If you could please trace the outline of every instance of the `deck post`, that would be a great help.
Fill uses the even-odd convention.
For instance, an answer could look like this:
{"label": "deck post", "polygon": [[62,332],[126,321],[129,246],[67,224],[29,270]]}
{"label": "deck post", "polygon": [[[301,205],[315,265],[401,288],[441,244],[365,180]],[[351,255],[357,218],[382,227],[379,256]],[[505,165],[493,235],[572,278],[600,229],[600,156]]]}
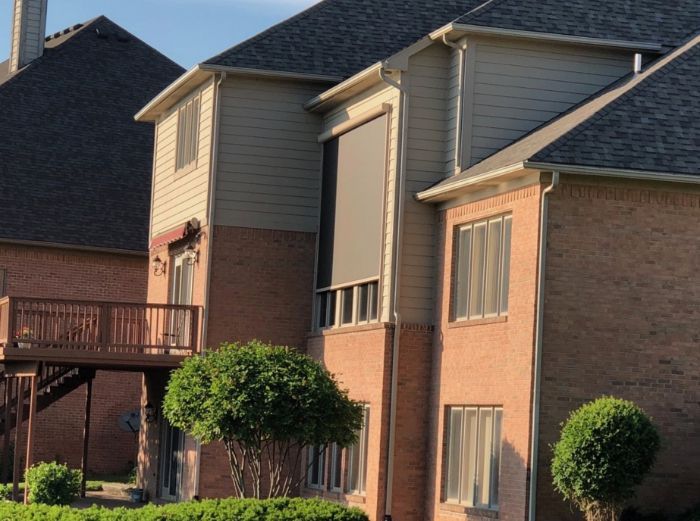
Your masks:
{"label": "deck post", "polygon": [[13,465],[13,482],[12,497],[13,501],[19,501],[19,486],[21,459],[20,457],[21,453],[20,447],[21,441],[22,423],[24,412],[24,378],[18,376],[17,381],[17,402],[16,409],[15,432],[14,458]]}
{"label": "deck post", "polygon": [[30,376],[30,384],[31,388],[28,426],[27,435],[27,444],[25,468],[25,479],[24,504],[28,504],[29,488],[26,482],[26,471],[33,465],[34,447],[34,430],[36,422],[37,395],[38,393],[38,375]]}
{"label": "deck post", "polygon": [[3,443],[2,464],[2,483],[6,485],[8,484],[9,476],[10,454],[10,441],[12,422],[12,395],[16,382],[14,378],[6,377],[5,380],[5,386],[4,405],[5,409]]}
{"label": "deck post", "polygon": [[91,376],[86,382],[86,390],[85,409],[84,420],[83,443],[83,450],[81,464],[82,475],[81,490],[80,494],[83,499],[86,495],[86,485],[88,466],[88,452],[90,428],[91,405],[93,377]]}

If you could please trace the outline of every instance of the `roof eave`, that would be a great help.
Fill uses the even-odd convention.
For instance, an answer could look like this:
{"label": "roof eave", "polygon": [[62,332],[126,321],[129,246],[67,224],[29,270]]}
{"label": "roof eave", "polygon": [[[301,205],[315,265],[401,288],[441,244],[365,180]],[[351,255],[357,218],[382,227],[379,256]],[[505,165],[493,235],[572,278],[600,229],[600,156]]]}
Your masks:
{"label": "roof eave", "polygon": [[573,45],[582,45],[651,53],[658,53],[663,51],[663,45],[655,42],[641,42],[576,36],[561,34],[519,30],[469,24],[461,24],[453,22],[438,29],[430,34],[430,39],[437,40],[449,35],[455,39],[468,35],[495,36],[524,39],[548,42],[555,42]]}
{"label": "roof eave", "polygon": [[560,164],[525,160],[523,164],[525,168],[550,171],[559,171],[563,173],[571,174],[621,178],[633,180],[670,182],[674,183],[689,184],[700,184],[700,171],[697,175],[658,171],[629,169],[619,169],[603,167],[588,166],[569,164]]}
{"label": "roof eave", "polygon": [[462,179],[458,181],[443,185],[439,184],[416,194],[415,199],[420,202],[427,202],[431,203],[445,201],[482,188],[486,185],[492,186],[497,179],[498,183],[525,174],[526,167],[523,162],[518,162],[513,164]]}
{"label": "roof eave", "polygon": [[141,122],[154,121],[174,104],[173,98],[178,99],[185,92],[204,82],[213,73],[202,68],[201,65],[197,65],[186,72],[162,91],[134,116],[134,119]]}

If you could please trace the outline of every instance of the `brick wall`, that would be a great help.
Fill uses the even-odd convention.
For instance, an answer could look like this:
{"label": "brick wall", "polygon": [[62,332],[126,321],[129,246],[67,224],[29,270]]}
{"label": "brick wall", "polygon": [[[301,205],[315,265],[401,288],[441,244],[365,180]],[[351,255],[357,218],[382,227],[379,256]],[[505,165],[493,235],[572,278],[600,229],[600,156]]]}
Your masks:
{"label": "brick wall", "polygon": [[[123,301],[128,302],[145,302],[148,264],[147,257],[8,244],[0,244],[0,269],[7,269],[7,290],[9,295],[45,298]],[[93,404],[90,451],[90,470],[95,473],[123,472],[135,461],[137,445],[133,435],[120,432],[116,422],[119,414],[138,409],[140,375],[133,373],[114,373],[100,371],[93,387]],[[84,392],[81,387],[38,414],[35,449],[38,459],[53,459],[57,456],[73,466],[79,466],[82,447]]]}
{"label": "brick wall", "polygon": [[[429,478],[426,494],[426,518],[433,520],[475,520],[493,517],[484,512],[472,509],[450,508],[442,503],[444,477],[445,431],[445,408],[450,405],[503,406],[503,449],[501,470],[499,519],[524,521],[526,512],[530,430],[531,398],[537,274],[537,262],[541,187],[537,184],[447,210],[440,214],[439,224],[436,326],[432,382],[430,443],[427,454]],[[449,321],[455,255],[453,231],[456,226],[505,213],[512,213],[511,269],[508,317],[455,323]]]}
{"label": "brick wall", "polygon": [[568,506],[552,491],[549,467],[551,452],[547,446],[558,438],[559,425],[575,407],[602,395],[613,395],[635,401],[652,416],[663,437],[663,449],[652,474],[639,491],[638,503],[647,509],[678,511],[700,501],[700,344],[697,327],[700,322],[700,286],[697,240],[700,217],[700,194],[671,192],[669,186],[587,180],[564,180],[551,197],[546,283],[539,484],[538,491],[538,519],[553,521],[575,519]]}

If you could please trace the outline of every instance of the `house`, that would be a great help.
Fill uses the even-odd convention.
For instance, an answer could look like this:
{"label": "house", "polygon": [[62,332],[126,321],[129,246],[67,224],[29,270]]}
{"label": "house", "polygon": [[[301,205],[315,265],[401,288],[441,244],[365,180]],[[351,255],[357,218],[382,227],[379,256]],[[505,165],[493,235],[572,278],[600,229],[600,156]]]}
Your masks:
{"label": "house", "polygon": [[[697,313],[700,288],[695,281],[694,224],[698,222],[698,40],[700,5],[693,1],[619,0],[575,2],[559,0],[407,1],[328,0],[194,67],[146,104],[135,119],[155,123],[149,254],[148,306],[132,320],[109,314],[113,326],[133,325],[137,333],[133,343],[95,336],[91,363],[136,366],[144,373],[138,480],[151,498],[225,497],[233,492],[223,447],[199,444],[167,424],[159,408],[170,369],[186,357],[227,340],[261,340],[296,346],[322,362],[365,408],[365,424],[353,448],[310,448],[306,483],[299,492],[361,507],[375,520],[568,520],[576,517],[552,489],[547,467],[560,422],[581,403],[608,393],[635,400],[654,417],[666,444],[637,501],[641,508],[681,511],[696,501],[699,477]],[[69,342],[54,339],[51,355],[38,344],[26,355],[51,363]],[[6,346],[0,358],[18,365],[23,352]]]}
{"label": "house", "polygon": [[[88,349],[87,324],[91,319],[84,301],[146,303],[149,262],[147,238],[153,138],[151,127],[133,122],[133,112],[183,72],[179,66],[103,16],[44,38],[47,0],[18,0],[14,2],[11,55],[0,67],[0,171],[2,175],[0,233],[0,325],[3,345],[12,345],[14,336],[28,336],[27,341],[41,340],[51,327],[57,328],[57,338],[72,333],[73,349]],[[140,381],[139,372],[114,372],[110,366],[58,365],[40,367],[36,382],[38,394],[33,461],[58,459],[78,468],[85,463],[91,474],[127,473],[136,463],[138,417],[129,418],[129,413],[139,413]],[[16,469],[25,458],[23,436],[29,427],[10,432],[17,419],[17,380],[4,378],[13,373],[13,365],[5,363],[2,373],[0,414],[5,454],[10,443],[16,443]],[[92,394],[89,446],[89,462],[85,462],[83,439],[86,393]],[[32,321],[7,321],[12,306],[17,314],[36,312]],[[52,324],[49,314],[61,315]]]}

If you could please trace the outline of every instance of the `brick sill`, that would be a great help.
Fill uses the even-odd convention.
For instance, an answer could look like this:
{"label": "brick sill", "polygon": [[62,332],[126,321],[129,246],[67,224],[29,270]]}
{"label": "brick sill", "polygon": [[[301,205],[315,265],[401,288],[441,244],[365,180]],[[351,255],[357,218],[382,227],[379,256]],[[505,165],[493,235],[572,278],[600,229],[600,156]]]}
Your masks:
{"label": "brick sill", "polygon": [[369,331],[373,331],[383,329],[389,329],[393,324],[382,322],[376,323],[366,324],[346,326],[316,331],[312,331],[307,334],[308,338],[313,338],[360,332]]}
{"label": "brick sill", "polygon": [[496,510],[492,510],[474,507],[469,507],[457,504],[441,503],[440,506],[441,511],[464,515],[466,519],[478,518],[487,519],[499,519],[499,512]]}
{"label": "brick sill", "polygon": [[470,327],[493,324],[498,324],[505,323],[509,320],[507,315],[505,316],[492,317],[486,318],[469,320],[467,319],[462,320],[452,321],[448,323],[448,329],[453,329],[457,328]]}

